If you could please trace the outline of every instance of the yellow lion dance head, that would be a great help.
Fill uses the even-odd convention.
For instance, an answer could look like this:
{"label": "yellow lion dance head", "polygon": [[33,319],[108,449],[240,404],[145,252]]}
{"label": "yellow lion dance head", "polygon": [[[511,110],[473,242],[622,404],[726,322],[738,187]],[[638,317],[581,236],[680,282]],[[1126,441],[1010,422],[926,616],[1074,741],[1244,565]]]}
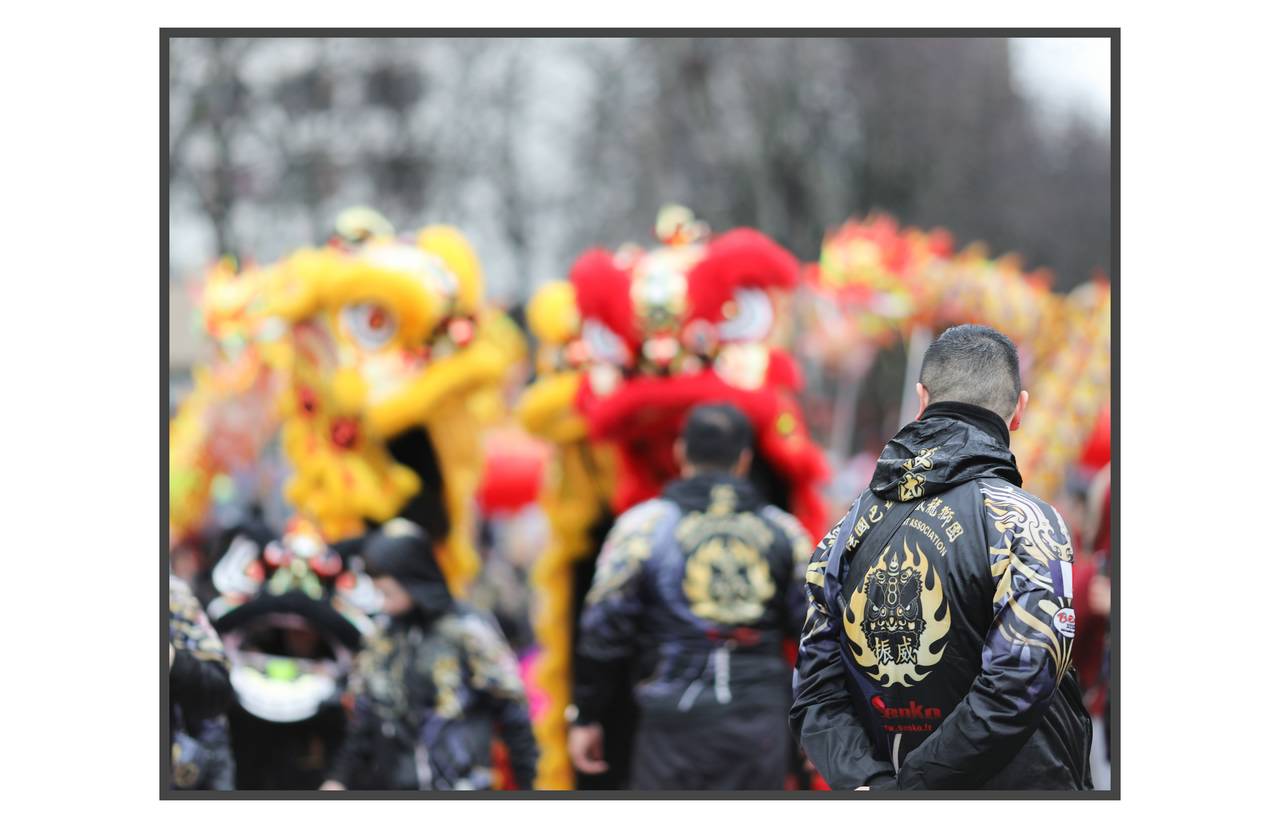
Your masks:
{"label": "yellow lion dance head", "polygon": [[286,497],[304,514],[315,520],[329,541],[351,537],[400,514],[423,525],[437,542],[441,566],[452,588],[461,590],[479,569],[479,559],[471,544],[472,497],[482,469],[480,429],[500,414],[500,383],[509,366],[522,355],[523,343],[516,328],[502,313],[483,304],[483,273],[474,252],[458,229],[431,225],[408,239],[391,235],[389,224],[374,212],[361,209],[339,218],[340,241],[325,247],[297,251],[273,270],[267,311],[286,320],[292,355],[289,386],[281,396],[283,448],[295,472],[286,487]]}

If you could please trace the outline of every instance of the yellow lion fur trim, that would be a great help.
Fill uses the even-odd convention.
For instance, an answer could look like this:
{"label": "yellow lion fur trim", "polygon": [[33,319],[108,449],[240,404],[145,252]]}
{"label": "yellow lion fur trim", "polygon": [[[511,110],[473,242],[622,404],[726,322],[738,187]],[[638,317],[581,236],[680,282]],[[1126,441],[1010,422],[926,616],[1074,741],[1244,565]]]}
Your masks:
{"label": "yellow lion fur trim", "polygon": [[206,363],[192,366],[192,389],[178,407],[170,426],[169,486],[170,500],[170,526],[174,540],[192,535],[203,527],[209,515],[214,482],[220,476],[250,462],[256,448],[263,446],[279,427],[274,403],[289,351],[277,339],[280,325],[272,323],[263,312],[265,287],[271,279],[270,270],[252,266],[239,271],[233,259],[222,258],[206,270],[199,294],[199,311],[205,339],[212,346]]}
{"label": "yellow lion fur trim", "polygon": [[422,229],[417,238],[418,247],[439,257],[456,277],[458,281],[457,310],[465,314],[474,314],[480,309],[484,290],[482,269],[472,248],[460,231],[453,227],[445,225],[434,225]]}
{"label": "yellow lion fur trim", "polygon": [[582,379],[577,373],[562,373],[541,378],[527,389],[517,404],[516,417],[528,432],[558,445],[565,445],[585,440],[587,435],[586,421],[573,406]]}
{"label": "yellow lion fur trim", "polygon": [[169,523],[171,536],[184,537],[199,528],[208,512],[213,472],[203,461],[204,448],[207,437],[205,430],[206,411],[211,402],[207,372],[201,365],[193,369],[194,384],[192,391],[180,405],[169,426]]}
{"label": "yellow lion fur trim", "polygon": [[572,790],[575,778],[567,751],[567,725],[563,714],[571,699],[571,674],[573,622],[573,572],[576,562],[592,552],[591,528],[604,514],[617,464],[611,448],[581,442],[559,445],[544,482],[541,503],[550,524],[551,544],[536,562],[531,573],[535,599],[533,628],[542,649],[534,666],[534,681],[548,696],[548,705],[533,725],[540,747],[537,788],[551,790]]}
{"label": "yellow lion fur trim", "polygon": [[[547,694],[548,704],[533,724],[540,747],[537,788],[550,790],[568,790],[574,787],[574,774],[567,751],[567,726],[563,714],[571,699],[574,564],[593,551],[591,529],[604,515],[611,495],[617,462],[613,447],[588,443],[586,424],[574,406],[582,378],[576,371],[554,371],[554,359],[539,360],[543,375],[522,394],[516,409],[516,418],[527,431],[554,444],[556,449],[542,485],[541,503],[551,528],[551,544],[536,562],[531,573],[535,599],[533,628],[541,649],[534,667],[534,682]],[[543,342],[542,348],[553,350],[576,335],[579,322],[572,288],[565,282],[554,282],[539,289],[527,309],[531,329]]]}
{"label": "yellow lion fur trim", "polygon": [[527,319],[531,330],[538,339],[544,342],[555,344],[563,344],[576,335],[581,325],[574,289],[570,283],[563,281],[554,281],[544,285],[537,290],[527,305]]}

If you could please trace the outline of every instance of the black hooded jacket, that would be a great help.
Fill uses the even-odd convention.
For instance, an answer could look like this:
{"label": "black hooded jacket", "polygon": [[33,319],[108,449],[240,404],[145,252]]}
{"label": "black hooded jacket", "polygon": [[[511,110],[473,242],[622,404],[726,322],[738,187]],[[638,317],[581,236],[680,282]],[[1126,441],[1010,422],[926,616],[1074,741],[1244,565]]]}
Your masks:
{"label": "black hooded jacket", "polygon": [[793,730],[816,767],[834,788],[965,789],[1088,789],[1091,785],[1088,768],[1091,727],[1070,662],[1074,628],[1070,532],[1053,507],[1023,491],[1005,424],[991,411],[960,403],[936,403],[892,439],[881,455],[870,487],[815,549],[805,577],[809,606],[794,676]]}
{"label": "black hooded jacket", "polygon": [[414,600],[412,612],[389,620],[382,634],[375,637],[360,654],[350,686],[355,705],[348,733],[330,774],[349,788],[454,790],[491,788],[497,783],[492,766],[492,740],[496,734],[506,744],[515,785],[521,789],[532,788],[538,753],[517,661],[492,617],[452,599],[425,534],[417,525],[399,519],[371,535],[362,550],[368,574],[393,576]]}

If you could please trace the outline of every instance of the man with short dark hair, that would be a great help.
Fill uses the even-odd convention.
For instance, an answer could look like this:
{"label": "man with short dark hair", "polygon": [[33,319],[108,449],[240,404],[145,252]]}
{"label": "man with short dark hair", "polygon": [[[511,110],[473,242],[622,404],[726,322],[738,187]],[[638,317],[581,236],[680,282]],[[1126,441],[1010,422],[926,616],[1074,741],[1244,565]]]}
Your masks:
{"label": "man with short dark hair", "polygon": [[777,790],[784,786],[790,746],[786,720],[790,704],[789,667],[781,649],[785,638],[797,636],[804,611],[803,576],[812,542],[795,517],[764,501],[745,478],[752,461],[753,432],[746,416],[730,405],[703,405],[690,412],[675,451],[683,475],[655,498],[624,512],[605,541],[581,620],[574,688],[575,722],[569,733],[569,752],[576,768],[585,773],[605,772],[603,733],[599,721],[630,661],[641,655],[655,660],[649,677],[633,689],[640,713],[632,762],[631,788],[645,790]]}
{"label": "man with short dark hair", "polygon": [[1020,425],[1029,399],[1021,384],[1017,351],[1008,338],[987,326],[965,325],[946,330],[926,351],[918,385],[919,415],[892,439],[881,454],[872,483],[814,551],[806,576],[808,610],[794,677],[793,731],[827,783],[838,789],[1090,789],[1089,764],[1091,726],[1071,664],[1074,622],[1070,533],[1058,512],[1023,489],[1008,435]]}

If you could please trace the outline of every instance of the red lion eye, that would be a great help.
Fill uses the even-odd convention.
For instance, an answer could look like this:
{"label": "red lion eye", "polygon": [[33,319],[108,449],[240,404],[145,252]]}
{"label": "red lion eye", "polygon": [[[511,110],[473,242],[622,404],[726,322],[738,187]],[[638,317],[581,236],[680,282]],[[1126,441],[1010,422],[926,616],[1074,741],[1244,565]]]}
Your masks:
{"label": "red lion eye", "polygon": [[359,437],[359,428],[355,420],[348,418],[335,418],[331,426],[331,440],[338,447],[344,449],[350,449],[354,447]]}
{"label": "red lion eye", "polygon": [[369,327],[375,330],[381,329],[386,324],[386,315],[384,310],[379,307],[375,307],[369,311],[368,322]]}

